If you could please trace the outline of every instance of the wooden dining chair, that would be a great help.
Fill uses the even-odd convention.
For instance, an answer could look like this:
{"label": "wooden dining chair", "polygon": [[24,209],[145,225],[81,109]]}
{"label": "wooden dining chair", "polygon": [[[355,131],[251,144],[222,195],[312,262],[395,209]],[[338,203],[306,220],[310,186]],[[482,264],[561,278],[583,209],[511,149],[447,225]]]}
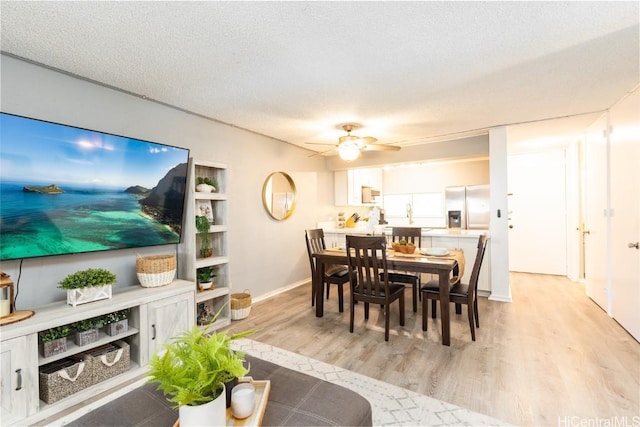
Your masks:
{"label": "wooden dining chair", "polygon": [[[326,265],[325,270],[323,285],[326,283],[326,298],[329,299],[330,293],[330,284],[337,285],[338,289],[339,312],[344,312],[344,284],[351,281],[349,279],[356,276],[350,275],[348,267],[343,265]],[[315,303],[315,298],[313,286],[313,281],[316,271],[316,263],[312,253],[320,252],[326,248],[323,229],[311,229],[305,231],[305,237],[311,270],[312,278],[312,307]],[[317,297],[322,297],[322,294]]]}
{"label": "wooden dining chair", "polygon": [[[420,287],[420,273],[414,273],[416,274],[405,272],[393,271],[389,273],[389,281],[395,283],[400,283],[412,286],[413,312],[417,312],[418,300],[420,297],[419,291]],[[391,243],[404,240],[408,243],[413,243],[417,249],[421,247],[421,227],[392,227]]]}
{"label": "wooden dining chair", "polygon": [[[450,288],[450,292],[449,301],[456,304],[456,313],[460,314],[459,305],[467,305],[468,317],[472,340],[475,341],[475,327],[479,328],[479,323],[477,293],[477,289],[480,271],[487,244],[487,236],[483,234],[479,237],[478,241],[477,252],[468,286],[459,281]],[[422,299],[423,323],[422,327],[423,331],[427,331],[428,305],[428,300],[432,300],[432,317],[435,318],[437,307],[436,302],[440,300],[439,284],[439,280],[432,280],[423,285],[421,289]]]}
{"label": "wooden dining chair", "polygon": [[371,303],[383,306],[385,321],[385,341],[389,341],[390,311],[390,306],[393,301],[399,300],[399,307],[400,325],[404,326],[405,322],[404,303],[404,285],[390,283],[386,255],[386,238],[382,236],[360,236],[346,235],[346,247],[349,271],[356,276],[355,285],[351,288],[350,311],[350,332],[353,333],[354,327],[354,319],[355,303],[361,300],[364,304],[364,313],[365,319],[369,319],[369,306]]}

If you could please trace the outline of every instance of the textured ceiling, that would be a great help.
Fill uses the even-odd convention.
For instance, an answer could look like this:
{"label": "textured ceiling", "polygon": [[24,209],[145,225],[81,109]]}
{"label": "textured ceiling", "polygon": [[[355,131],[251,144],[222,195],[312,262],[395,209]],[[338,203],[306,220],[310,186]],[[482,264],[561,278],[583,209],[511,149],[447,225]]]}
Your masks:
{"label": "textured ceiling", "polygon": [[[2,51],[306,148],[322,151],[330,147],[303,145],[307,142],[334,144],[342,133],[335,125],[354,121],[365,126],[355,134],[376,136],[383,143],[406,145],[428,142],[442,135],[456,135],[497,126],[605,110],[639,83],[639,2],[196,2],[18,2],[0,1]],[[593,114],[554,122],[555,126],[526,126],[513,133],[520,139],[531,139],[552,129],[559,134],[572,134],[594,120]]]}

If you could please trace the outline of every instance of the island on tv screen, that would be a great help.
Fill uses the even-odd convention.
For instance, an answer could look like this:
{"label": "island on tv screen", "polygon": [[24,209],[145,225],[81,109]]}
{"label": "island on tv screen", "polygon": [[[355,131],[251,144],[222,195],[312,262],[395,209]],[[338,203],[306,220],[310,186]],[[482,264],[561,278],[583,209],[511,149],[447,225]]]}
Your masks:
{"label": "island on tv screen", "polygon": [[135,139],[17,116],[0,112],[0,260],[26,258],[180,243],[185,198],[189,149]]}

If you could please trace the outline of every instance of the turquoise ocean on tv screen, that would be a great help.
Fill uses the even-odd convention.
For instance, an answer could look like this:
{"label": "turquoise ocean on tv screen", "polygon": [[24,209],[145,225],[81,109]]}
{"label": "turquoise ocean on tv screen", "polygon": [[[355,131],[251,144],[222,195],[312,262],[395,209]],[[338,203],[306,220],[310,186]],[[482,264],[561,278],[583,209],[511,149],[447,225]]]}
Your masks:
{"label": "turquoise ocean on tv screen", "polygon": [[[46,194],[23,192],[23,183],[2,181],[0,190],[2,197],[0,208],[2,235],[0,239],[0,253],[3,259],[12,259],[83,252],[89,252],[130,247],[152,246],[179,242],[179,235],[168,227],[142,214],[137,197],[122,190],[92,188],[83,189],[59,186],[64,190],[64,194]],[[30,186],[44,186],[52,183],[29,183]]]}

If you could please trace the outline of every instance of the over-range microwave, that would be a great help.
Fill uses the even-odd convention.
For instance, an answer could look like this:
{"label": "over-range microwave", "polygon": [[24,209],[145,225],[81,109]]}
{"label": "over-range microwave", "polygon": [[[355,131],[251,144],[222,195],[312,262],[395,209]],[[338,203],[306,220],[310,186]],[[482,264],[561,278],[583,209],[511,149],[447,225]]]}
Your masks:
{"label": "over-range microwave", "polygon": [[368,186],[362,186],[362,203],[377,203],[380,195],[380,191]]}

